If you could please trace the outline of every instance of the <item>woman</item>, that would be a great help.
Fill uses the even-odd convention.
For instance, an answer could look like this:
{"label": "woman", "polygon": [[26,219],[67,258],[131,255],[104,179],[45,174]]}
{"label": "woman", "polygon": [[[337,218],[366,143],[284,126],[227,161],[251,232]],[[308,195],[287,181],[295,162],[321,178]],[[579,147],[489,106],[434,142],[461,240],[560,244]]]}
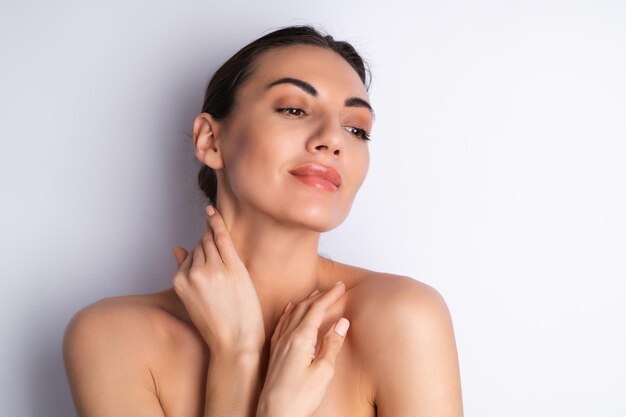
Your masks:
{"label": "woman", "polygon": [[294,26],[271,32],[243,48],[218,69],[208,85],[202,112],[194,121],[195,156],[204,164],[199,176],[200,185],[212,204],[207,207],[207,230],[192,252],[177,247],[174,252],[179,267],[171,289],[154,294],[107,298],[80,310],[69,323],[64,338],[64,359],[76,407],[80,416],[257,416],[261,417],[358,416],[462,416],[458,362],[452,325],[446,304],[435,289],[408,277],[380,273],[331,261],[317,254],[320,233],[334,228],[344,220],[367,173],[369,161],[368,142],[374,117],[366,89],[366,67],[350,44],[336,41],[308,26]]}

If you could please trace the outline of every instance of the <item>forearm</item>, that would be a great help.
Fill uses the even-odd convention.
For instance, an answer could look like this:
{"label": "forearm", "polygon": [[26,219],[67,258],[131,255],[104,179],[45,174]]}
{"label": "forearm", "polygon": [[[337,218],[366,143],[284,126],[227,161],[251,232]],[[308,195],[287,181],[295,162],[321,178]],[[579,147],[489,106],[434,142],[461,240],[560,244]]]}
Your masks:
{"label": "forearm", "polygon": [[256,413],[256,417],[300,417],[302,413],[299,413],[291,407],[279,406],[274,403],[274,404],[267,398],[261,397],[258,402]]}
{"label": "forearm", "polygon": [[282,414],[272,410],[271,409],[267,404],[262,401],[260,401],[257,408],[256,415],[255,417],[280,417],[283,415]]}
{"label": "forearm", "polygon": [[204,417],[256,417],[260,386],[259,381],[260,355],[249,354],[236,356],[226,355],[212,355],[210,359],[207,376],[205,409],[204,410]]}

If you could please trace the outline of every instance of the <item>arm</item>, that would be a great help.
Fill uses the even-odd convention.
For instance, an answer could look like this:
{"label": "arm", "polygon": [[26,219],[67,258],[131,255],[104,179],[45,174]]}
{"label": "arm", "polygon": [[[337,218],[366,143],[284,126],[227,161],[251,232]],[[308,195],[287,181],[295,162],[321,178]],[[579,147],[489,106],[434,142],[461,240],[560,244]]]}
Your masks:
{"label": "arm", "polygon": [[[63,354],[67,374],[78,417],[165,417],[148,361],[154,354],[155,344],[159,342],[153,336],[153,331],[144,313],[133,308],[110,307],[101,302],[82,309],[74,316],[66,328],[63,340]],[[258,360],[252,355],[233,357],[214,355],[211,359],[207,374],[206,399],[202,417],[252,417],[256,412],[256,403],[258,395]]]}
{"label": "arm", "polygon": [[210,205],[206,207],[208,218],[204,235],[190,254],[183,248],[175,248],[174,253],[179,268],[173,279],[173,287],[199,334],[203,338],[211,353],[207,374],[204,417],[250,417],[255,415],[260,390],[259,373],[261,353],[265,342],[265,331],[261,305],[249,272],[239,257],[220,212]]}
{"label": "arm", "polygon": [[81,417],[108,417],[112,416],[161,417],[165,416],[155,391],[151,372],[145,360],[146,356],[145,345],[135,330],[140,328],[133,317],[125,316],[118,311],[104,307],[100,302],[83,309],[74,315],[67,327],[63,339],[63,354],[66,371],[77,413]]}
{"label": "arm", "polygon": [[[374,399],[379,417],[459,417],[463,416],[459,366],[452,323],[448,309],[441,295],[431,287],[406,277],[389,284],[390,290],[386,295],[383,305],[377,305],[375,309],[371,309],[367,315],[375,326],[370,327],[377,330],[369,337],[374,337],[374,341],[368,345],[366,353],[370,359],[369,365],[374,384]],[[380,315],[381,310],[386,312],[384,316]],[[372,314],[372,310],[378,314]]]}
{"label": "arm", "polygon": [[259,379],[260,355],[251,354],[238,356],[228,355],[212,354],[208,369],[204,417],[216,417],[220,416],[237,417],[254,417],[256,414],[260,388]]}

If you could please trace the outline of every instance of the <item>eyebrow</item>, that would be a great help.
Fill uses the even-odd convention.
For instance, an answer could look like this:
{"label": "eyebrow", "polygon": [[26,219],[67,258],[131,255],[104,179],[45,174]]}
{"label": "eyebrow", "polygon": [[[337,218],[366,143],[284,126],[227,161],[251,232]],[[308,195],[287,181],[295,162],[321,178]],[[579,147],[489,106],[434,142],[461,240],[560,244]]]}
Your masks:
{"label": "eyebrow", "polygon": [[[314,97],[318,96],[318,91],[309,83],[302,80],[290,77],[283,77],[268,84],[265,89],[267,90],[276,85],[283,84],[292,84],[298,87],[310,95]],[[368,109],[375,118],[374,111],[370,104],[365,100],[361,98],[357,97],[350,97],[345,100],[344,105],[347,107],[362,107]]]}

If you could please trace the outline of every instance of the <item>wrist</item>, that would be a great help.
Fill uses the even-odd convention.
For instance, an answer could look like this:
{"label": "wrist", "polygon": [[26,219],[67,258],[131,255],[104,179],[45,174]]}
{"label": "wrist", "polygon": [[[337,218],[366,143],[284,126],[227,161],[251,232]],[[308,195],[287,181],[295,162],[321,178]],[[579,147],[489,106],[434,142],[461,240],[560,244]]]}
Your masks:
{"label": "wrist", "polygon": [[266,402],[262,400],[259,400],[255,417],[275,417],[279,416],[272,413],[269,409]]}
{"label": "wrist", "polygon": [[267,396],[261,395],[258,402],[256,417],[290,417],[290,413],[285,412],[286,407],[280,406],[275,401],[273,402],[268,399]]}
{"label": "wrist", "polygon": [[228,363],[245,367],[251,366],[254,367],[259,366],[261,361],[261,351],[245,350],[246,351],[225,350],[220,350],[218,351],[211,351],[210,354],[211,359],[221,363]]}
{"label": "wrist", "polygon": [[256,356],[261,356],[265,345],[262,343],[252,343],[248,341],[240,341],[227,343],[225,342],[207,343],[212,356],[219,356],[227,358],[233,358],[240,357],[246,359],[253,358]]}

